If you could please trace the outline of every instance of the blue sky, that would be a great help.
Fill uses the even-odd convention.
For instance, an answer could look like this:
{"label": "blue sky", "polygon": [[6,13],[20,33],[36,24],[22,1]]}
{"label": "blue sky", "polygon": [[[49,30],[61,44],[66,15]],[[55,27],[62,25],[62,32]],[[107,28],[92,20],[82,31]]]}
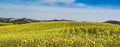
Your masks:
{"label": "blue sky", "polygon": [[28,18],[43,20],[56,19],[67,19],[79,21],[92,21],[95,22],[93,21],[97,22],[96,21],[100,22],[98,21],[114,20],[119,20],[120,22],[120,0],[0,0],[0,17],[8,17],[23,18],[23,17]]}

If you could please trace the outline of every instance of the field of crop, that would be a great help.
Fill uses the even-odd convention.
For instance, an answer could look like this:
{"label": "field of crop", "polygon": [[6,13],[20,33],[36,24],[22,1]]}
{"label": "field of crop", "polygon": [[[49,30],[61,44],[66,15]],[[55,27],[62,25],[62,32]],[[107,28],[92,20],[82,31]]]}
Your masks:
{"label": "field of crop", "polygon": [[0,47],[120,47],[120,25],[116,25],[103,23],[99,23],[85,22],[40,22],[36,23],[33,23],[17,25],[1,26],[0,27]]}

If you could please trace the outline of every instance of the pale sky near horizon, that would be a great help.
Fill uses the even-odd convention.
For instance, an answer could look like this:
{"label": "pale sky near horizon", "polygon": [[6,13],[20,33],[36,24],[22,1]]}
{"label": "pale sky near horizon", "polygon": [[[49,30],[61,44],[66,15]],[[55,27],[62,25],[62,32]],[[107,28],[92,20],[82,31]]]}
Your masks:
{"label": "pale sky near horizon", "polygon": [[28,18],[35,19],[44,20],[59,19],[66,19],[80,21],[86,21],[99,22],[109,20],[116,20],[120,21],[120,1],[118,0],[0,0],[0,17],[7,17],[22,18]]}

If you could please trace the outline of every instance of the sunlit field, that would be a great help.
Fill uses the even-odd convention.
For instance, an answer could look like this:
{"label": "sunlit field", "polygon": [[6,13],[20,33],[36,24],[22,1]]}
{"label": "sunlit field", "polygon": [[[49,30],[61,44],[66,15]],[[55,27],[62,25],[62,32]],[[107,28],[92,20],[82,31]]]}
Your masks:
{"label": "sunlit field", "polygon": [[95,23],[89,22],[39,22],[37,23],[22,24],[18,25],[20,24],[12,25],[0,26],[0,47],[120,47],[120,25],[111,24],[105,23],[97,23],[93,22]]}

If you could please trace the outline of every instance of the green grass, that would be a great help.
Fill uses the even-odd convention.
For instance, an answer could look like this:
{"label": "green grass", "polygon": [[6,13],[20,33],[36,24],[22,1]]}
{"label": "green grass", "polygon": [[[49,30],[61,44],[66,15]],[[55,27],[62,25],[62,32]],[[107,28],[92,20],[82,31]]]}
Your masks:
{"label": "green grass", "polygon": [[85,22],[40,22],[36,23],[31,23],[27,24],[17,25],[4,26],[0,27],[0,47],[119,47],[120,41],[120,25],[116,25],[103,23],[99,23]]}

